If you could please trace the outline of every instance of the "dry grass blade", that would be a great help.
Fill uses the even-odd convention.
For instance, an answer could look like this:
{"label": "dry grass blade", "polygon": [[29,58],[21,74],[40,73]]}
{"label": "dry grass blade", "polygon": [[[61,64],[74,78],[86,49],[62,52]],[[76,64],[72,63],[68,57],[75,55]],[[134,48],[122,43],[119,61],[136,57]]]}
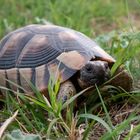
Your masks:
{"label": "dry grass blade", "polygon": [[10,123],[14,120],[18,113],[18,109],[13,115],[13,116],[7,119],[0,128],[0,140],[4,132]]}
{"label": "dry grass blade", "polygon": [[74,118],[74,115],[72,119],[71,126],[69,135],[69,139],[72,140],[77,140],[77,136],[78,132],[76,128],[77,123],[78,119],[77,121],[77,114]]}

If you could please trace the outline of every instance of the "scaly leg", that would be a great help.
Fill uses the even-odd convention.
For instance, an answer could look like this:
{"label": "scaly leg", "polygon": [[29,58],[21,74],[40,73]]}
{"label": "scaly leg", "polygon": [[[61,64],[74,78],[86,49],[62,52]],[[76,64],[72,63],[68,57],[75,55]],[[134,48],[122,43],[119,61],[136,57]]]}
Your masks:
{"label": "scaly leg", "polygon": [[69,80],[65,81],[65,82],[61,84],[58,95],[58,100],[62,100],[63,103],[67,101],[66,100],[70,98],[71,97],[76,94],[76,90],[73,84],[70,80]]}

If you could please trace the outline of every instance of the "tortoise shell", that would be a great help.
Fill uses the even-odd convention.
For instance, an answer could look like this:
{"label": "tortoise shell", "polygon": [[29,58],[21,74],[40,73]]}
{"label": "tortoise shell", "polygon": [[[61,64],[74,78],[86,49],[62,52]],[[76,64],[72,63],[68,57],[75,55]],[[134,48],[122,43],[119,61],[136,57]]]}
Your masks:
{"label": "tortoise shell", "polygon": [[22,88],[27,92],[33,92],[29,84],[29,81],[41,91],[48,88],[47,87],[50,76],[58,74],[61,81],[62,82],[68,79],[84,66],[86,62],[92,59],[99,59],[104,60],[110,63],[114,63],[116,61],[102,49],[92,40],[83,34],[77,31],[71,29],[53,25],[29,25],[22,28],[16,30],[10,33],[3,38],[0,43],[0,86],[7,87],[11,89],[16,91]]}

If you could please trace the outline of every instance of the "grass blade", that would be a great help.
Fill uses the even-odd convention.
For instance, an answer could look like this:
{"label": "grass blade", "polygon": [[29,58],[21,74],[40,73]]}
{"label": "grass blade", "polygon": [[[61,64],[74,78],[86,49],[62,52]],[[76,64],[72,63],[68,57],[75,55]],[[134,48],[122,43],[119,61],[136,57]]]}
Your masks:
{"label": "grass blade", "polygon": [[109,124],[112,129],[114,128],[111,121],[109,114],[103,100],[100,92],[96,84],[95,86],[98,93],[102,104],[107,118]]}
{"label": "grass blade", "polygon": [[48,127],[47,134],[47,138],[49,139],[51,134],[51,130],[54,125],[58,120],[60,118],[56,118],[52,120]]}
{"label": "grass blade", "polygon": [[8,126],[16,117],[18,113],[18,109],[12,116],[13,117],[11,117],[5,121],[1,127],[0,128],[0,140],[4,132]]}
{"label": "grass blade", "polygon": [[68,100],[63,104],[62,109],[64,109],[77,98],[84,93],[90,89],[92,89],[92,87],[89,87],[85,89],[75,95]]}
{"label": "grass blade", "polygon": [[112,132],[113,133],[108,133],[108,132],[104,135],[102,136],[100,140],[108,140],[112,138],[112,136],[116,136],[115,135],[119,136],[121,132],[122,133],[126,128],[128,128],[131,121],[133,120],[137,120],[138,118],[139,117],[134,117],[133,115],[131,116],[126,120],[125,120],[122,122],[120,122],[122,123],[117,126],[116,127]]}
{"label": "grass blade", "polygon": [[37,104],[49,112],[52,112],[52,108],[51,108],[47,106],[45,106],[47,105],[43,103],[34,98],[27,96],[26,97],[26,98],[33,102]]}
{"label": "grass blade", "polygon": [[101,118],[97,116],[90,114],[81,114],[77,117],[82,118],[83,118],[83,117],[88,119],[92,119],[102,124],[108,131],[109,132],[111,133],[112,131],[111,127]]}

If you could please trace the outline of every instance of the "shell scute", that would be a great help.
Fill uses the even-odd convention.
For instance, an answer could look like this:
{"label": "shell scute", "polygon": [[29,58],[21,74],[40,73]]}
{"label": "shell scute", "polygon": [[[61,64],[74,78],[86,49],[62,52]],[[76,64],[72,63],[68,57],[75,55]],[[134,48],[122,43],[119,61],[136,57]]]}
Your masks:
{"label": "shell scute", "polygon": [[[2,48],[1,47],[0,54],[0,69],[7,69],[15,67],[16,62],[18,57],[22,51],[22,50],[27,43],[33,36],[33,34],[28,33],[24,32],[21,32],[14,34],[10,37]],[[3,43],[3,40],[2,41]]]}

